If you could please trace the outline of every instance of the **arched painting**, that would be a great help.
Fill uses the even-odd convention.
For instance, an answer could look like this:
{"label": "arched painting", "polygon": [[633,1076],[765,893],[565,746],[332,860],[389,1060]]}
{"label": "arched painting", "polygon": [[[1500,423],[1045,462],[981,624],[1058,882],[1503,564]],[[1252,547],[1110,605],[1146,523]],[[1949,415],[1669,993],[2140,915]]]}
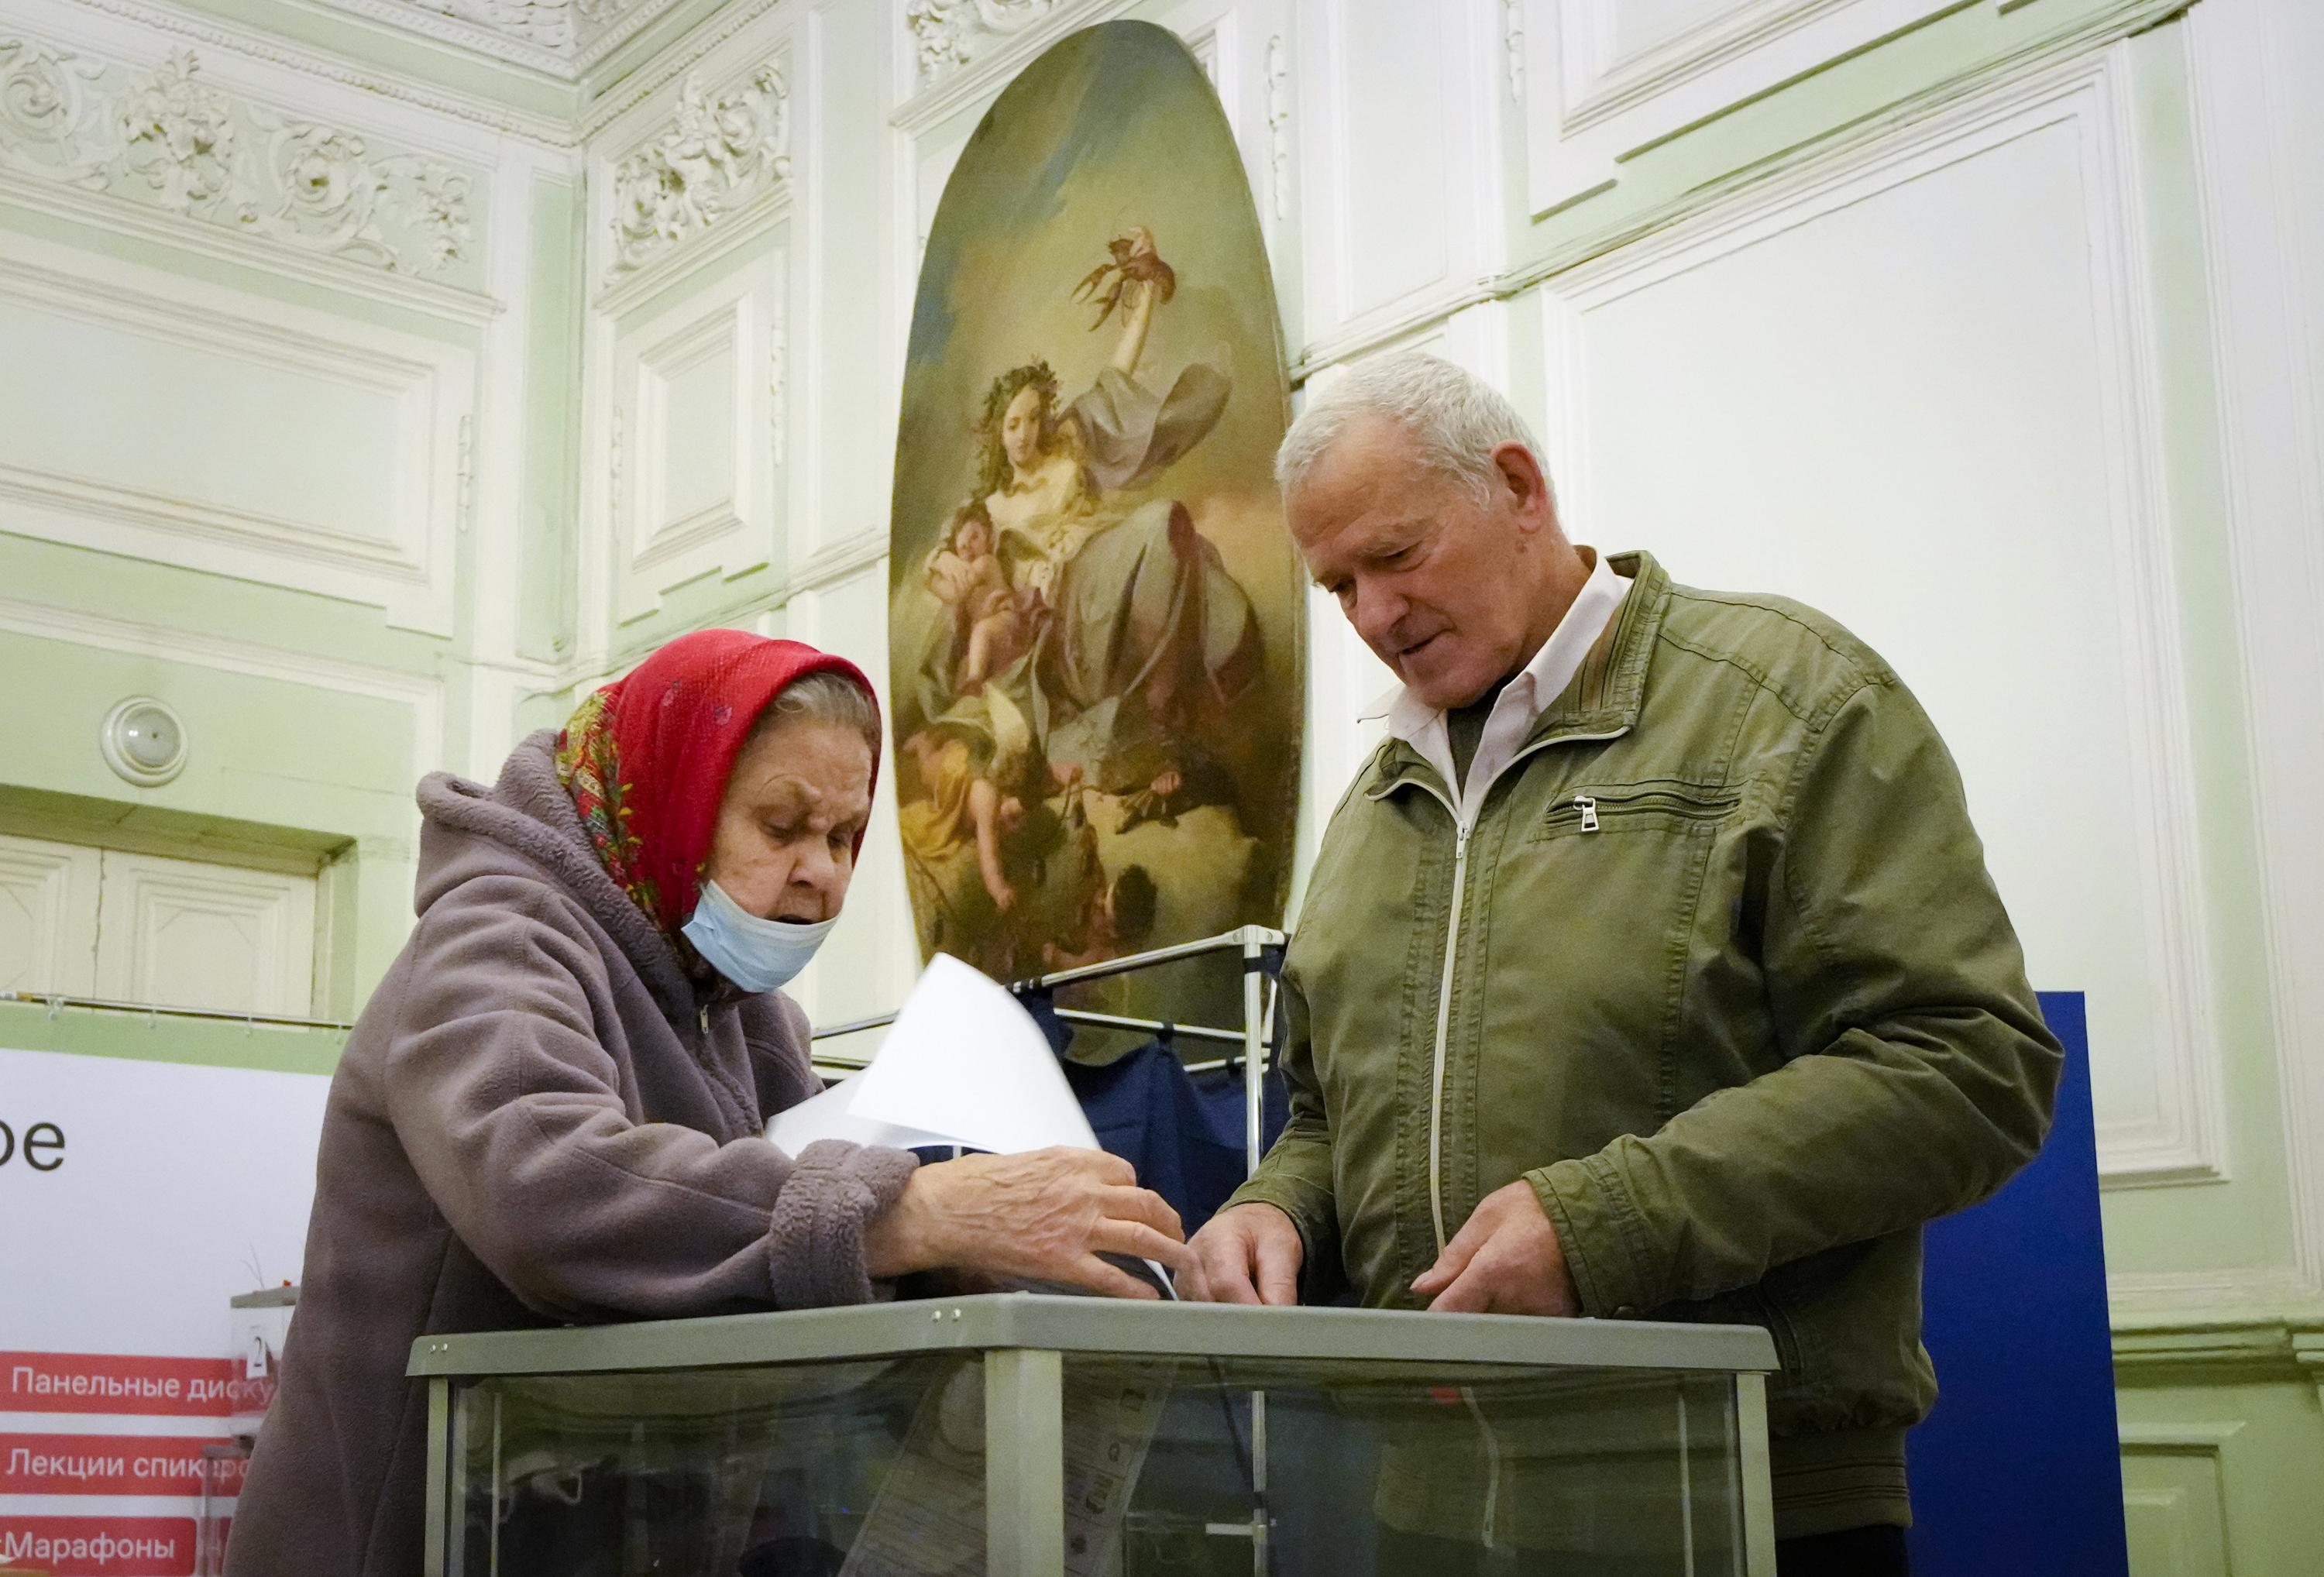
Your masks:
{"label": "arched painting", "polygon": [[1213,90],[1178,39],[1155,25],[1117,22],[1068,36],[1003,92],[966,144],[942,197],[921,272],[908,349],[893,500],[890,632],[902,842],[918,939],[1007,981],[1193,939],[1246,923],[1279,924],[1292,859],[1303,692],[1303,583],[1270,475],[1289,405],[1270,276],[1241,161]]}

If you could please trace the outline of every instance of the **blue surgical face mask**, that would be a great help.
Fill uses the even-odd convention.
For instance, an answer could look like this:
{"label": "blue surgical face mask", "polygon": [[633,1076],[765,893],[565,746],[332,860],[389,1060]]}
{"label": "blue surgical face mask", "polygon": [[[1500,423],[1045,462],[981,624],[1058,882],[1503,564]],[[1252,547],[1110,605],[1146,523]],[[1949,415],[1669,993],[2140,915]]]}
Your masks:
{"label": "blue surgical face mask", "polygon": [[837,918],[812,923],[770,920],[748,913],[712,881],[704,881],[694,913],[682,928],[683,934],[706,961],[733,984],[752,992],[770,991],[788,982],[806,967],[835,925]]}

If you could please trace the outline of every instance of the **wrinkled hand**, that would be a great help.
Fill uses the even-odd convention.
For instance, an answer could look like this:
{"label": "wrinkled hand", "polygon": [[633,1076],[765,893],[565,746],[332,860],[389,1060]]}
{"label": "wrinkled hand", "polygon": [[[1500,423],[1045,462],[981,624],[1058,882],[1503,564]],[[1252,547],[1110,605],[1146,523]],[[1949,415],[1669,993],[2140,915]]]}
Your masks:
{"label": "wrinkled hand", "polygon": [[1297,1304],[1297,1277],[1304,1258],[1304,1244],[1289,1216],[1272,1205],[1254,1203],[1233,1206],[1216,1214],[1196,1234],[1188,1246],[1195,1272],[1177,1285],[1181,1296],[1191,1301],[1287,1305]]}
{"label": "wrinkled hand", "polygon": [[1531,1184],[1521,1178],[1488,1194],[1443,1251],[1434,1265],[1411,1284],[1416,1295],[1431,1298],[1430,1311],[1571,1316],[1580,1313],[1577,1292],[1566,1265],[1560,1240]]}
{"label": "wrinkled hand", "polygon": [[896,1204],[869,1225],[863,1237],[868,1273],[879,1279],[937,1267],[996,1277],[1064,1283],[1113,1296],[1156,1298],[1156,1289],[1097,1256],[1108,1252],[1157,1261],[1179,1276],[1193,1267],[1177,1213],[1159,1194],[1138,1186],[1130,1163],[1102,1151],[1055,1147],[1015,1156],[980,1155],[920,1167]]}

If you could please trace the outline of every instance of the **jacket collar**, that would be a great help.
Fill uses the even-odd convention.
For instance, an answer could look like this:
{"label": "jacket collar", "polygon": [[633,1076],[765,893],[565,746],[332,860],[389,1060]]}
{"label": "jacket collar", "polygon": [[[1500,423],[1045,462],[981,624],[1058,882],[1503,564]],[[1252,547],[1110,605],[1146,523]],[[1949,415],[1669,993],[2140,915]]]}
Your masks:
{"label": "jacket collar", "polygon": [[[1633,583],[1615,615],[1564,690],[1545,709],[1520,748],[1521,752],[1567,738],[1594,739],[1625,733],[1636,725],[1641,713],[1647,667],[1667,610],[1671,584],[1667,574],[1650,553],[1642,550],[1608,555],[1608,562]],[[1377,753],[1366,796],[1376,799],[1409,782],[1422,781],[1450,791],[1416,749],[1391,737]]]}

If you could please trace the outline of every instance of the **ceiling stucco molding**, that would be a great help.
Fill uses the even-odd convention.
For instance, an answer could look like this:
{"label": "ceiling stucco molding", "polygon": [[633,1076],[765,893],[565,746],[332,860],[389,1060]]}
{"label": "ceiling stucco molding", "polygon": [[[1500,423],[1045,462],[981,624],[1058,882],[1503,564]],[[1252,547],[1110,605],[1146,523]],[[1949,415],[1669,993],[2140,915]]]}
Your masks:
{"label": "ceiling stucco molding", "polygon": [[571,149],[579,140],[571,118],[527,111],[494,98],[458,92],[392,69],[362,67],[338,56],[296,47],[277,35],[146,0],[73,0],[82,9],[115,17],[149,31],[187,40],[438,114],[456,121],[516,136],[547,148]]}
{"label": "ceiling stucco molding", "polygon": [[322,6],[565,80],[573,78],[573,32],[567,0],[318,0]]}
{"label": "ceiling stucco molding", "polygon": [[[574,129],[574,141],[592,142],[628,114],[644,105],[669,85],[690,74],[707,58],[776,7],[782,0],[733,0],[715,14],[715,22],[688,31],[682,43],[658,54],[650,64],[621,78],[615,88],[587,106]],[[658,7],[664,0],[648,0]]]}
{"label": "ceiling stucco molding", "polygon": [[570,81],[671,7],[676,0],[320,0],[334,8]]}

